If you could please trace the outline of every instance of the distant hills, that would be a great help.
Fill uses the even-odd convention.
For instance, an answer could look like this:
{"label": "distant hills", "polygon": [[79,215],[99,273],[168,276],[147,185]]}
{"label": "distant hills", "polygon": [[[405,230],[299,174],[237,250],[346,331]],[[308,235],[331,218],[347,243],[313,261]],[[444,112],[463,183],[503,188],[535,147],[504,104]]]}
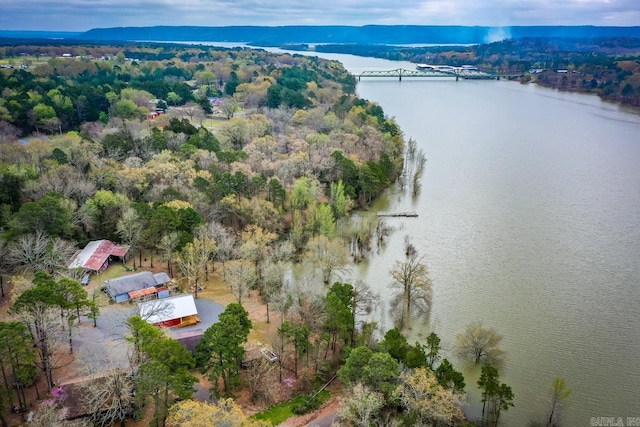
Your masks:
{"label": "distant hills", "polygon": [[617,37],[640,38],[640,26],[627,27],[575,26],[524,26],[502,27],[468,26],[370,25],[365,26],[223,26],[217,27],[183,26],[128,27],[98,28],[83,32],[45,31],[14,31],[0,30],[0,38],[27,39],[62,39],[68,41],[156,41],[179,42],[239,42],[264,46],[302,43],[321,44],[365,44],[369,45],[382,44],[455,44],[459,45],[487,43],[505,39],[540,38],[604,38]]}
{"label": "distant hills", "polygon": [[80,32],[74,32],[52,31],[28,31],[6,30],[0,30],[0,38],[10,38],[29,39],[33,38],[44,39],[61,39],[72,38],[82,33]]}
{"label": "distant hills", "polygon": [[128,40],[168,41],[241,42],[267,45],[289,43],[333,43],[376,44],[474,44],[491,42],[509,38],[540,37],[567,38],[631,37],[640,39],[640,27],[555,26],[524,26],[502,27],[463,26],[373,25],[361,26],[235,26],[211,27],[181,26],[125,27],[93,29],[73,36],[74,39],[102,41],[107,40],[117,41]]}

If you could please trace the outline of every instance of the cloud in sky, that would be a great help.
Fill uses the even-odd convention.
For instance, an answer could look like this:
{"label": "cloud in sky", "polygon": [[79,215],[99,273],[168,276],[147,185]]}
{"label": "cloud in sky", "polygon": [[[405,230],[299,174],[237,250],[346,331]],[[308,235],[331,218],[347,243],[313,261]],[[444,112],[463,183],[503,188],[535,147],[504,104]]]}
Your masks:
{"label": "cloud in sky", "polygon": [[94,28],[126,26],[183,25],[208,26],[249,25],[353,25],[384,24],[509,26],[519,25],[574,25],[623,26],[640,25],[640,1],[636,0],[406,0],[399,2],[392,0],[327,0],[321,1],[295,0],[50,0],[0,0],[0,30],[29,30],[82,31]]}

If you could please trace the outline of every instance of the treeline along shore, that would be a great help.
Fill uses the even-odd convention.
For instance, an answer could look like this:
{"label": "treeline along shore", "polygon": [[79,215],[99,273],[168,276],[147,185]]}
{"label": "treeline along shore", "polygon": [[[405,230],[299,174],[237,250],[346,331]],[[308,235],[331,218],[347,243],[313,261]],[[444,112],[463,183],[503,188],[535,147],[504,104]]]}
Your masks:
{"label": "treeline along shore", "polygon": [[289,50],[340,53],[437,65],[448,65],[453,66],[472,65],[483,71],[504,75],[523,75],[520,79],[523,83],[531,82],[561,90],[596,94],[604,99],[634,106],[640,106],[640,37],[584,37],[580,38],[526,37],[517,39],[513,38],[491,43],[466,46],[404,46],[361,44],[324,44],[316,45],[302,44],[280,45]]}

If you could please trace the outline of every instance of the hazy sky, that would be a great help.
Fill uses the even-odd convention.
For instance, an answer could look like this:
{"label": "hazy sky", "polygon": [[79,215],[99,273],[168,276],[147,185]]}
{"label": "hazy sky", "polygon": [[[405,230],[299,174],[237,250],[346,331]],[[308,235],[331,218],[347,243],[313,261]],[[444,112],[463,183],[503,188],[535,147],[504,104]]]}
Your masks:
{"label": "hazy sky", "polygon": [[405,0],[401,1],[385,0],[67,0],[0,0],[0,30],[39,30],[82,31],[94,28],[125,26],[184,25],[211,26],[242,25],[347,25],[390,24],[510,26],[515,25],[574,25],[623,26],[640,25],[640,0]]}

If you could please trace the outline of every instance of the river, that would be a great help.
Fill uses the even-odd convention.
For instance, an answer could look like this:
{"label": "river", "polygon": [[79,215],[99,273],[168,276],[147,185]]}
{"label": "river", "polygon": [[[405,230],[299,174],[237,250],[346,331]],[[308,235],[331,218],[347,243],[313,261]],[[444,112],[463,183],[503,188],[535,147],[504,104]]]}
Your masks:
{"label": "river", "polygon": [[[502,347],[509,354],[500,379],[514,389],[515,406],[504,413],[503,426],[525,426],[531,421],[544,419],[554,376],[564,377],[572,393],[564,411],[565,426],[592,426],[592,417],[620,417],[627,427],[627,417],[640,417],[640,114],[589,95],[569,93],[506,81],[485,81],[362,79],[357,88],[359,96],[379,103],[388,115],[394,117],[407,137],[415,139],[428,158],[420,195],[416,198],[394,186],[377,201],[372,211],[417,211],[420,217],[386,219],[395,230],[382,248],[355,269],[353,278],[363,278],[384,296],[389,294],[389,272],[395,260],[403,260],[406,236],[426,258],[433,282],[433,308],[418,339],[432,329],[441,336],[447,357],[451,358],[455,337],[469,322],[480,321],[504,335]],[[410,63],[342,55],[320,55],[339,60],[355,75],[364,70],[412,68]],[[478,370],[465,370],[471,415],[478,416],[480,405],[476,386]],[[378,322],[389,323],[388,307],[383,304]]]}
{"label": "river", "polygon": [[[370,211],[417,211],[420,217],[385,219],[395,229],[383,246],[355,268],[348,279],[364,279],[381,294],[382,302],[374,317],[381,325],[390,325],[388,310],[390,270],[396,260],[403,260],[406,238],[425,256],[433,282],[433,306],[429,318],[417,323],[412,339],[423,339],[432,329],[441,337],[445,355],[460,366],[452,351],[456,336],[471,322],[479,321],[503,334],[502,348],[508,352],[508,360],[501,372],[501,381],[513,387],[515,406],[503,414],[501,426],[520,427],[545,418],[553,377],[564,377],[572,393],[563,412],[564,426],[579,427],[595,425],[640,425],[640,409],[640,113],[603,101],[593,95],[560,92],[530,84],[502,81],[484,81],[364,79],[356,86],[359,96],[379,103],[398,122],[406,137],[415,139],[428,158],[418,198],[394,186],[378,199]],[[413,69],[414,64],[338,54],[317,55],[341,61],[353,75],[365,70]],[[465,369],[468,397],[467,413],[478,417],[481,405],[476,386],[478,370]]]}

